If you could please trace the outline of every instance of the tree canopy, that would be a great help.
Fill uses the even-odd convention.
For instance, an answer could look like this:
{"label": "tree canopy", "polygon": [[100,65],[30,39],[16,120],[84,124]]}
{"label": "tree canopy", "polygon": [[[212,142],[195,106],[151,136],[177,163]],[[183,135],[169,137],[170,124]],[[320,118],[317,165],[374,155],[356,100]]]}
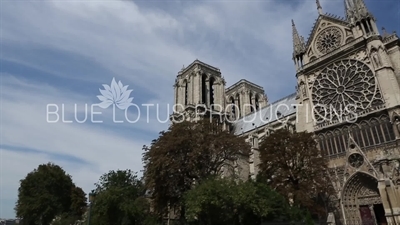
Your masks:
{"label": "tree canopy", "polygon": [[237,224],[260,224],[263,222],[282,222],[299,221],[305,218],[297,209],[291,208],[283,197],[263,183],[254,182],[250,180],[245,182],[237,182],[231,179],[225,179],[217,178],[207,180],[185,194],[185,201],[187,213],[186,215],[187,219],[191,224],[214,225]]}
{"label": "tree canopy", "polygon": [[66,173],[61,167],[52,163],[38,165],[38,168],[27,174],[25,178],[21,180],[20,186],[18,190],[18,198],[15,209],[17,217],[22,218],[22,223],[26,225],[49,224],[53,219],[67,215],[73,220],[82,218],[86,205],[86,199],[85,194],[82,189],[76,186],[73,182],[71,176]]}
{"label": "tree canopy", "polygon": [[236,160],[242,155],[248,155],[250,148],[244,138],[236,136],[222,129],[222,125],[216,121],[206,119],[196,122],[183,122],[174,124],[166,131],[161,132],[158,138],[152,141],[151,146],[143,146],[144,152],[143,159],[145,166],[144,178],[148,189],[151,190],[155,208],[159,213],[166,209],[168,205],[175,208],[181,208],[181,216],[184,216],[183,197],[184,193],[192,188],[194,183],[198,183],[207,178],[214,175],[221,174],[222,168],[227,169],[232,168],[232,162]]}
{"label": "tree canopy", "polygon": [[325,208],[317,204],[316,198],[321,195],[327,196],[331,194],[333,189],[328,179],[327,172],[327,159],[321,153],[317,147],[317,143],[314,139],[313,134],[305,132],[293,133],[286,129],[282,129],[274,132],[269,136],[264,138],[259,148],[261,162],[259,166],[260,172],[258,178],[268,183],[273,188],[283,195],[295,205],[309,209],[310,211],[319,215],[324,213]]}
{"label": "tree canopy", "polygon": [[145,189],[142,181],[138,179],[137,174],[130,170],[118,170],[116,171],[110,171],[100,177],[99,181],[95,184],[96,188],[94,192],[96,195],[91,214],[91,218],[92,224],[105,225],[113,224],[130,225],[142,225],[151,215],[149,211],[150,207],[148,201],[145,197]]}

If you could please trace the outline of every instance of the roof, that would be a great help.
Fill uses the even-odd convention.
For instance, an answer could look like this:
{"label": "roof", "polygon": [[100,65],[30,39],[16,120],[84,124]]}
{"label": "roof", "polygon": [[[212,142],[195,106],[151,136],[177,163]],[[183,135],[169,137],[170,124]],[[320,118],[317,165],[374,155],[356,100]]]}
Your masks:
{"label": "roof", "polygon": [[194,61],[188,66],[187,67],[182,69],[178,74],[178,76],[181,74],[185,73],[187,71],[192,67],[197,64],[201,65],[212,70],[214,70],[220,72],[220,69],[212,66],[201,61],[197,59]]}
{"label": "roof", "polygon": [[260,86],[256,84],[245,79],[242,79],[240,80],[234,84],[229,87],[225,89],[226,91],[227,92],[236,87],[237,86],[239,86],[241,84],[246,84],[259,88],[260,90],[264,90],[263,87]]}
{"label": "roof", "polygon": [[258,111],[254,113],[248,115],[234,122],[234,127],[233,131],[235,135],[239,135],[245,133],[254,129],[276,121],[280,118],[277,117],[285,117],[290,115],[296,113],[296,109],[294,106],[297,104],[296,99],[296,93],[294,93],[281,99],[275,102],[270,104]]}

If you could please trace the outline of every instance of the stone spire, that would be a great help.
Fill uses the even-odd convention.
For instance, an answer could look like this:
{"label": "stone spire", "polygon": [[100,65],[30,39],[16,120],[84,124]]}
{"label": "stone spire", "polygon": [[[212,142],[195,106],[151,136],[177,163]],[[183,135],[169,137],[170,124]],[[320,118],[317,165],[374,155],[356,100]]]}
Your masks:
{"label": "stone spire", "polygon": [[304,54],[305,50],[305,45],[304,38],[298,34],[298,32],[293,20],[292,18],[292,26],[293,44],[293,58],[295,58],[300,55]]}
{"label": "stone spire", "polygon": [[346,14],[347,19],[350,21],[357,21],[361,20],[365,18],[372,17],[372,15],[368,9],[364,1],[365,0],[345,0]]}
{"label": "stone spire", "polygon": [[319,14],[322,15],[323,14],[322,7],[319,0],[316,0],[317,8]]}
{"label": "stone spire", "polygon": [[345,12],[346,17],[347,21],[351,22],[354,18],[352,8],[353,10],[353,8],[352,4],[351,6],[349,0],[344,0]]}

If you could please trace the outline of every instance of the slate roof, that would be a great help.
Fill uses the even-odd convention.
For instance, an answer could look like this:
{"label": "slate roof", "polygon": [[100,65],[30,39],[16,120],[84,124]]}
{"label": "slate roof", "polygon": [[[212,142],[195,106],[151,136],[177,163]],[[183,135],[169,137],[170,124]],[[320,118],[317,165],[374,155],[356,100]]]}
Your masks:
{"label": "slate roof", "polygon": [[285,117],[292,114],[296,113],[295,103],[297,105],[296,98],[296,93],[294,93],[281,99],[275,102],[270,104],[258,111],[240,119],[235,122],[233,131],[235,135],[239,135],[245,133],[254,129],[276,121],[278,120],[278,116]]}

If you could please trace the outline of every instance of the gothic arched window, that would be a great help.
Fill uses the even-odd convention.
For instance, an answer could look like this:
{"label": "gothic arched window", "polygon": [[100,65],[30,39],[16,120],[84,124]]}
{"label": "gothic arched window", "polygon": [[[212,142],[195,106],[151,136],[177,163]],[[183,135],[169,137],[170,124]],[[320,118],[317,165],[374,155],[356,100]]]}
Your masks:
{"label": "gothic arched window", "polygon": [[238,118],[242,117],[241,116],[241,106],[240,95],[239,92],[236,96],[237,100],[238,113],[236,114],[238,114]]}
{"label": "gothic arched window", "polygon": [[210,90],[209,93],[210,105],[211,109],[214,109],[214,86],[213,88],[215,81],[215,80],[212,76],[209,81],[209,86]]}
{"label": "gothic arched window", "polygon": [[349,59],[351,60],[343,60],[335,62],[325,68],[317,77],[314,82],[312,90],[312,97],[315,110],[314,109],[315,120],[326,122],[327,118],[332,121],[339,121],[347,115],[353,115],[368,109],[372,106],[380,105],[384,103],[374,74],[368,65],[360,61]]}
{"label": "gothic arched window", "polygon": [[260,95],[256,94],[255,99],[255,107],[256,111],[258,111],[260,107],[259,106],[259,96]]}
{"label": "gothic arched window", "polygon": [[200,103],[205,104],[207,104],[207,84],[206,86],[207,82],[206,81],[207,77],[204,73],[202,76],[202,102]]}
{"label": "gothic arched window", "polygon": [[251,92],[249,94],[250,110],[252,112],[254,112],[254,107],[252,102],[252,98],[253,96]]}
{"label": "gothic arched window", "polygon": [[370,125],[365,121],[364,120],[361,124],[361,129],[362,137],[364,142],[364,146],[366,147],[373,146],[374,144],[371,131],[370,129]]}
{"label": "gothic arched window", "polygon": [[232,115],[235,119],[236,117],[236,112],[235,101],[233,97],[230,97],[231,109]]}
{"label": "gothic arched window", "polygon": [[185,103],[183,104],[187,105],[188,103],[188,84],[186,80],[184,82],[185,88],[184,86],[185,90],[184,88],[185,94],[185,102],[184,100]]}

